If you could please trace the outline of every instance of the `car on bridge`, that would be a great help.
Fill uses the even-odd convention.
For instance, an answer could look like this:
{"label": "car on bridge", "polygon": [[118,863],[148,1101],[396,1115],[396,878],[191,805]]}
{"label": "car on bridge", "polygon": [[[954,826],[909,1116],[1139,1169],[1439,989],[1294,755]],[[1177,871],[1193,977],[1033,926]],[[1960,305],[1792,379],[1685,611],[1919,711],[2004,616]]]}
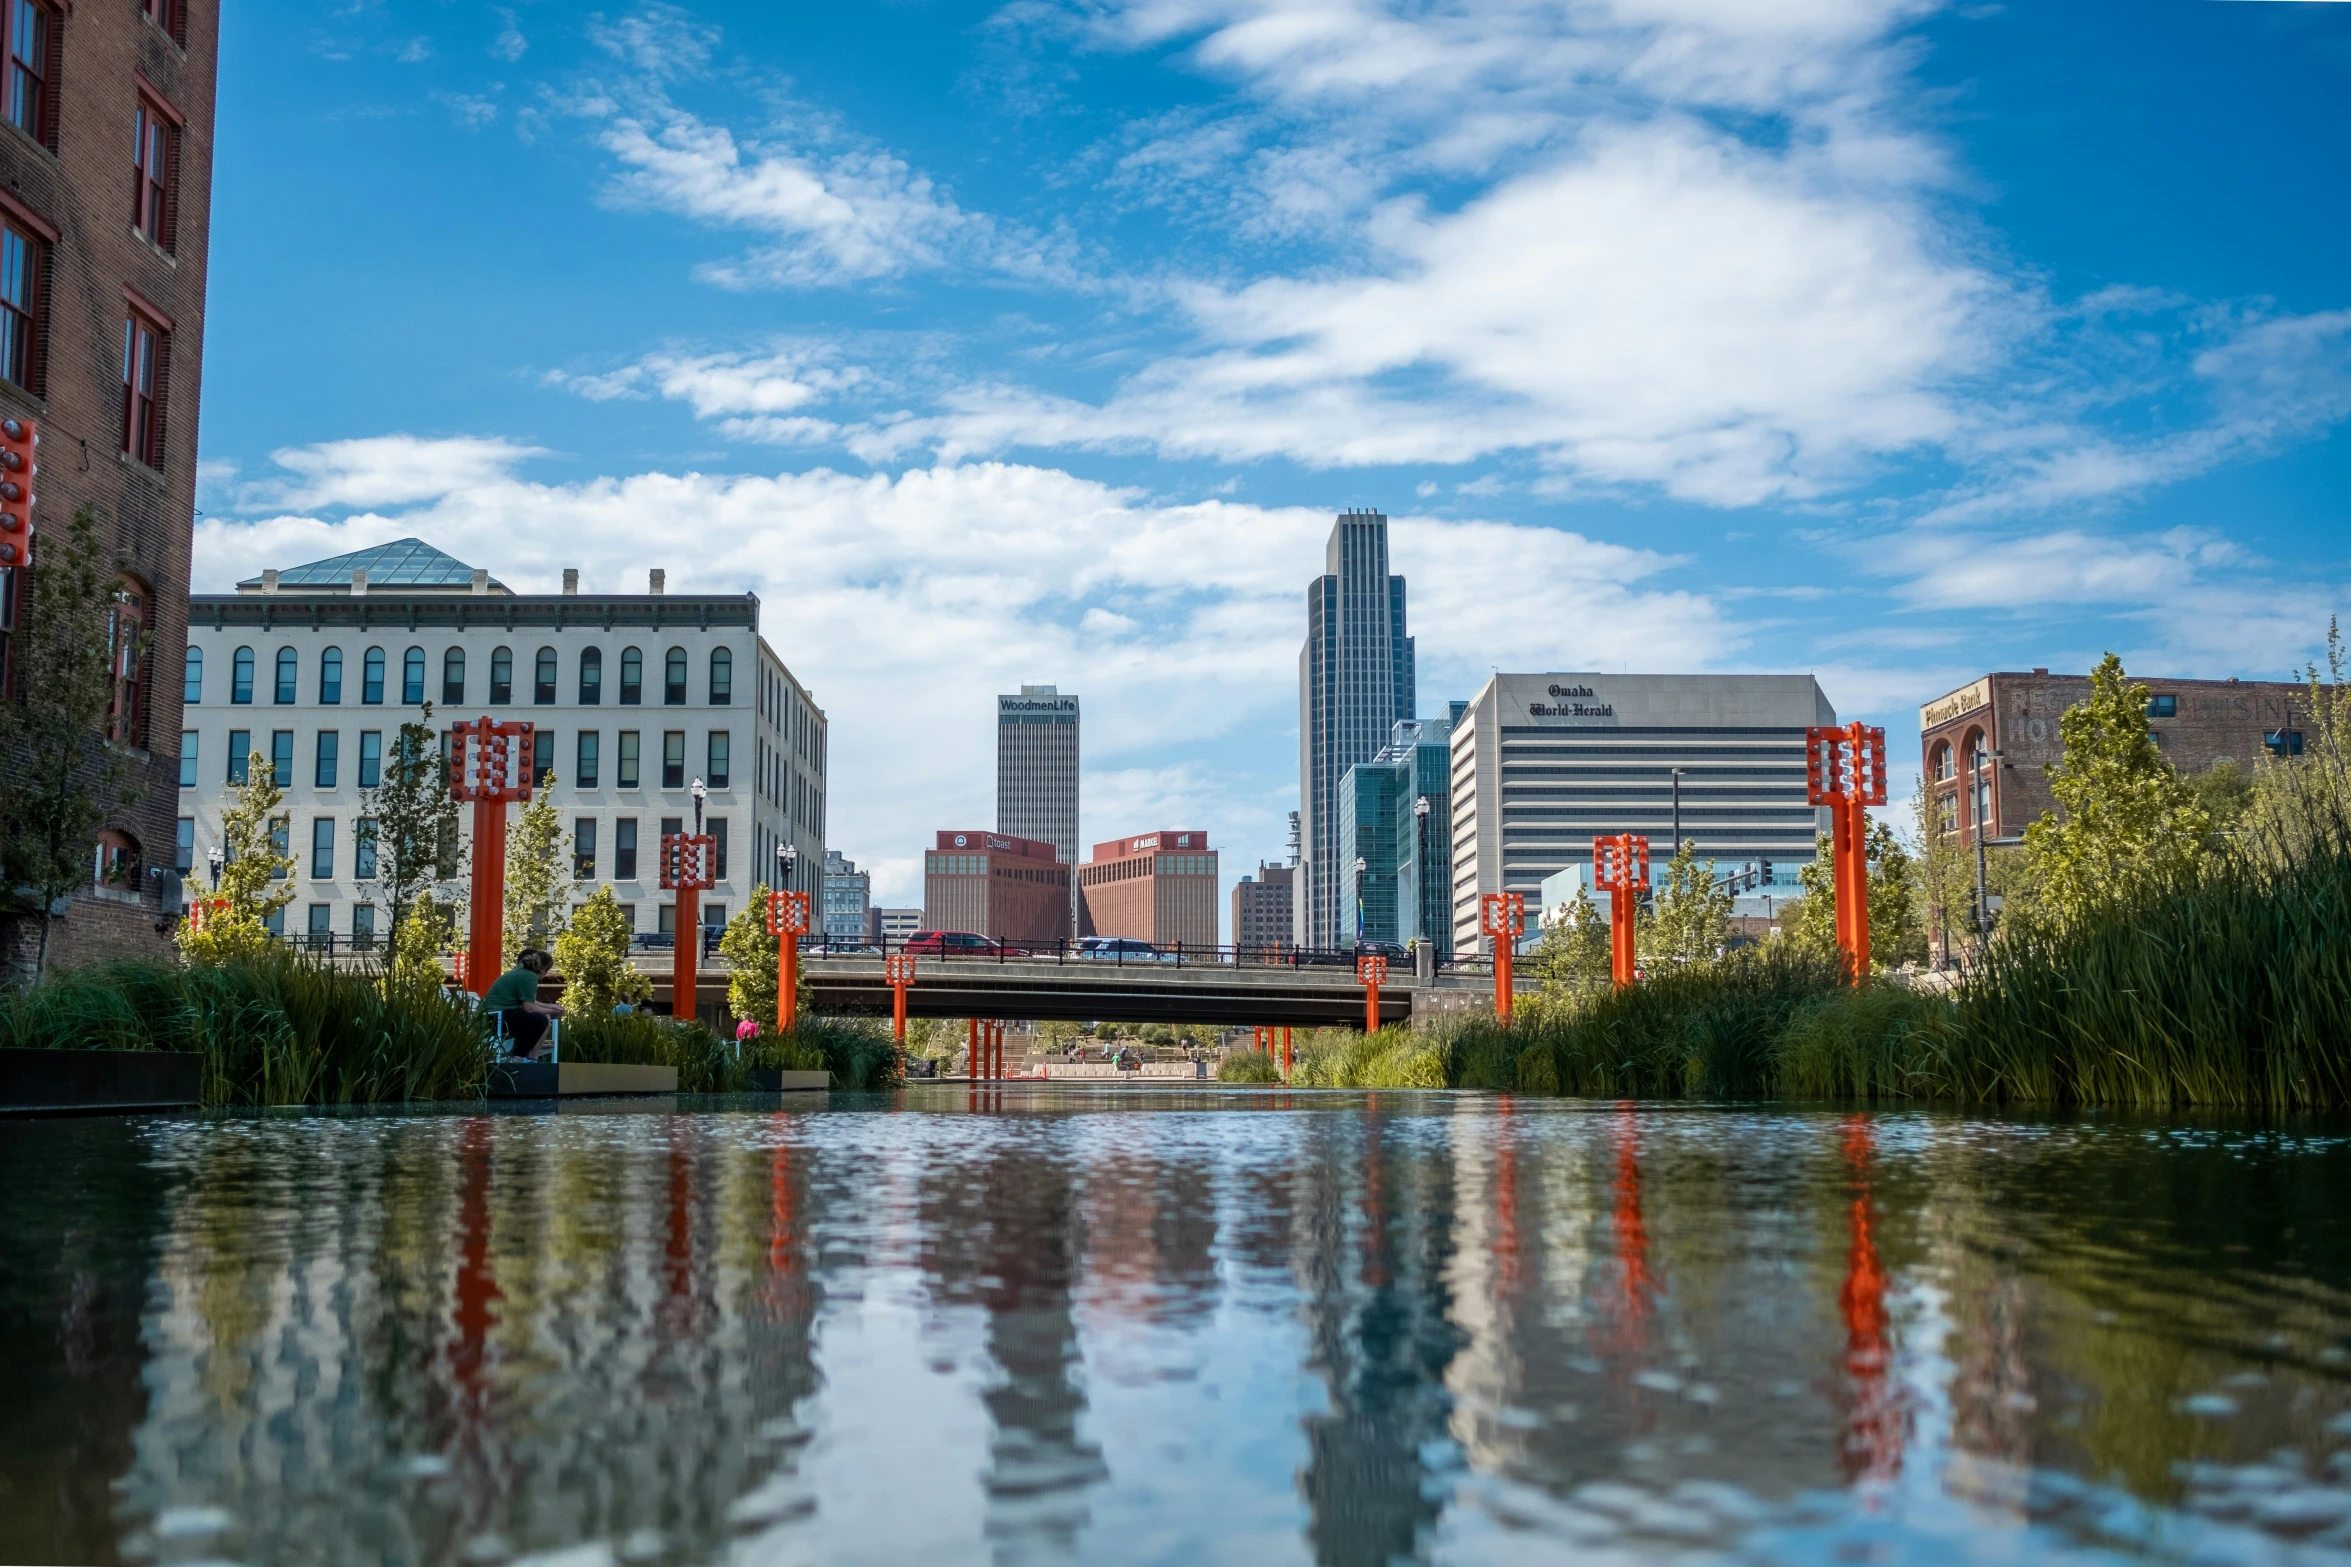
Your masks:
{"label": "car on bridge", "polygon": [[1074,954],[1081,959],[1129,963],[1180,962],[1178,954],[1165,951],[1142,939],[1110,936],[1081,937]]}
{"label": "car on bridge", "polygon": [[976,933],[959,931],[916,931],[907,937],[899,950],[905,953],[953,958],[960,957],[987,959],[1029,956],[1028,948]]}

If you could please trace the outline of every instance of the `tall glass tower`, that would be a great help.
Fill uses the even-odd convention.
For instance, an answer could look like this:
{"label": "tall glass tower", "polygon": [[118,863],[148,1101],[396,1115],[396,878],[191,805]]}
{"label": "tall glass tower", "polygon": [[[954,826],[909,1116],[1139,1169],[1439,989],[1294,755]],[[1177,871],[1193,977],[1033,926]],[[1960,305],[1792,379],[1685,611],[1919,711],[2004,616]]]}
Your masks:
{"label": "tall glass tower", "polygon": [[1060,694],[1054,685],[1023,685],[1018,694],[998,696],[999,720],[996,831],[1008,835],[1053,843],[1062,863],[1075,863],[1078,857],[1080,703],[1076,694]]}
{"label": "tall glass tower", "polygon": [[1308,632],[1300,657],[1301,874],[1294,878],[1297,941],[1308,948],[1350,945],[1355,931],[1342,909],[1352,910],[1352,868],[1340,862],[1340,784],[1349,768],[1377,756],[1397,722],[1413,717],[1415,702],[1414,644],[1406,632],[1406,579],[1388,574],[1387,517],[1375,511],[1350,511],[1339,515],[1326,546],[1326,571],[1307,590]]}

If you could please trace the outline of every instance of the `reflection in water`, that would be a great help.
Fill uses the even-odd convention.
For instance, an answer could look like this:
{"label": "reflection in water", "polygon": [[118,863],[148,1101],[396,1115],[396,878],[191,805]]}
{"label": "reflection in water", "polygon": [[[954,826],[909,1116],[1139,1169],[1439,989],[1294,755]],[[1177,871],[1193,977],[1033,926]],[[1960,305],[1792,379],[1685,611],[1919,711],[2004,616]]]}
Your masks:
{"label": "reflection in water", "polygon": [[1920,1559],[2351,1560],[2351,1144],[2327,1131],[1598,1106],[1458,1096],[989,1089],[846,1102],[832,1110],[107,1121],[0,1124],[0,1560],[487,1563],[572,1550],[600,1562],[1266,1560],[1333,1564],[1706,1555],[1775,1562]]}

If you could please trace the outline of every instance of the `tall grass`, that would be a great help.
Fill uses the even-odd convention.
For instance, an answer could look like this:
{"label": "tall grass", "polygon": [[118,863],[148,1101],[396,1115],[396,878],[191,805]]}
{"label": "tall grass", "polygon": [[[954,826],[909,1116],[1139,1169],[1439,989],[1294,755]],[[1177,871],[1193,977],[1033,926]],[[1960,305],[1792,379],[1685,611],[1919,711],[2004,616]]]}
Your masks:
{"label": "tall grass", "polygon": [[826,1070],[837,1089],[866,1089],[892,1086],[902,1078],[903,1064],[889,1030],[870,1020],[813,1016],[790,1035],[763,1034],[742,1043],[718,1035],[702,1024],[641,1013],[567,1018],[562,1029],[562,1058],[567,1061],[667,1065],[677,1068],[681,1093],[721,1093],[745,1090],[754,1069]]}
{"label": "tall grass", "polygon": [[216,968],[159,961],[121,960],[61,973],[32,988],[0,992],[0,1046],[16,1048],[115,1048],[191,1052],[204,1057],[202,1098],[207,1106],[342,1104],[481,1097],[491,1047],[483,1025],[468,1005],[445,997],[439,985],[332,968],[296,953],[273,953]]}
{"label": "tall grass", "polygon": [[1278,1084],[1281,1080],[1278,1060],[1269,1052],[1254,1050],[1227,1052],[1218,1065],[1219,1082],[1254,1084]]}

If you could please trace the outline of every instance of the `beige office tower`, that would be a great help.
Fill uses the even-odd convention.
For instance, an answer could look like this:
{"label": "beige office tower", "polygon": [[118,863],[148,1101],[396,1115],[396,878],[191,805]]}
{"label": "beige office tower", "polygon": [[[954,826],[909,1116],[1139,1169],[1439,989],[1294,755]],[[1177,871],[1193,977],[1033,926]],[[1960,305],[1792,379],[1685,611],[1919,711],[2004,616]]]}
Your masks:
{"label": "beige office tower", "polygon": [[1052,843],[1061,863],[1077,862],[1079,783],[1079,698],[1049,685],[1024,685],[1017,695],[999,695],[999,722],[996,830],[999,834]]}

